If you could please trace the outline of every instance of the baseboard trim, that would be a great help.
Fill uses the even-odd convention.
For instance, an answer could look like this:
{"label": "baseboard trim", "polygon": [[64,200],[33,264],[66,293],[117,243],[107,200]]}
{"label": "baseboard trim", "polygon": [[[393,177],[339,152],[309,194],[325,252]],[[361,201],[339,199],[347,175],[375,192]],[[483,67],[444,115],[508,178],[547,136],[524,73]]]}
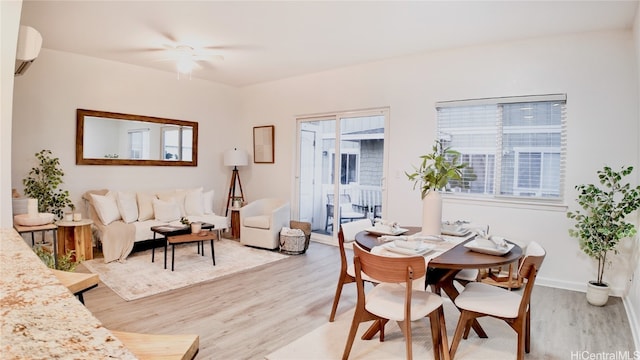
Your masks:
{"label": "baseboard trim", "polygon": [[636,314],[631,302],[629,300],[627,295],[622,298],[625,310],[627,314],[629,323],[631,328],[632,336],[634,340],[635,347],[636,351],[640,351],[640,323],[638,319],[640,314]]}
{"label": "baseboard trim", "polygon": [[[536,284],[540,285],[545,286],[574,291],[586,293],[586,289],[587,287],[586,283],[574,282],[560,280],[541,277],[536,277]],[[625,294],[625,289],[612,287],[610,291],[611,296],[619,297],[623,297]]]}

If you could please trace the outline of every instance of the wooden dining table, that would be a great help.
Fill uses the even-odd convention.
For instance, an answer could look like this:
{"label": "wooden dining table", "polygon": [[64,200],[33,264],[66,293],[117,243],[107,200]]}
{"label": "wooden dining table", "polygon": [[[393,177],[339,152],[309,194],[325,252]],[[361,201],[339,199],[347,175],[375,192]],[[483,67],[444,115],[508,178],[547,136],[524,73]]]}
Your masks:
{"label": "wooden dining table", "polygon": [[[523,253],[522,248],[515,243],[513,247],[509,252],[503,255],[494,255],[479,253],[467,248],[463,245],[474,238],[471,236],[439,255],[431,259],[428,263],[427,277],[425,286],[431,286],[435,293],[439,293],[442,289],[455,304],[455,300],[459,293],[454,284],[454,279],[457,273],[464,269],[484,269],[502,266],[512,264],[516,262],[522,257]],[[368,251],[379,245],[386,243],[379,235],[365,231],[361,231],[355,235],[355,241],[363,248]],[[486,334],[478,322],[474,321],[472,327],[479,337],[486,338]],[[411,235],[420,232],[422,228],[416,227],[405,227],[408,231],[402,235]],[[372,337],[375,333],[366,333],[366,337]]]}

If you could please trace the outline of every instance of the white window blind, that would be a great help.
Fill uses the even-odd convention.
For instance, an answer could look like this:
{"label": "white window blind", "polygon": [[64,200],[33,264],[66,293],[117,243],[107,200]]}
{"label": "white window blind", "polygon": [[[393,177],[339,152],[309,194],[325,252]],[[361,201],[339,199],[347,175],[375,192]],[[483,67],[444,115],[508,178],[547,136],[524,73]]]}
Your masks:
{"label": "white window blind", "polygon": [[436,104],[438,115],[438,137],[444,144],[461,153],[461,160],[470,164],[463,172],[463,180],[449,184],[452,191],[500,197],[515,197],[531,199],[561,199],[565,167],[566,119],[566,94],[548,95],[441,102]]}

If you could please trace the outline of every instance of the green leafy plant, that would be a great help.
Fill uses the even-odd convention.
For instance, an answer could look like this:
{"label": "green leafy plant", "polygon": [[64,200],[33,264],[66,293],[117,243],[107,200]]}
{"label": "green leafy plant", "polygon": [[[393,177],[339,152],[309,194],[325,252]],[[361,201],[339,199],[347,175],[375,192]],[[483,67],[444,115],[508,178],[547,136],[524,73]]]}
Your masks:
{"label": "green leafy plant", "polygon": [[618,173],[609,167],[605,166],[603,170],[597,172],[600,185],[588,184],[574,186],[579,193],[576,201],[583,209],[567,212],[567,217],[576,221],[573,229],[569,229],[569,235],[578,238],[581,250],[598,261],[598,269],[596,285],[604,286],[603,279],[604,270],[607,263],[607,254],[611,251],[618,253],[616,247],[621,239],[635,235],[637,230],[632,223],[625,221],[626,216],[640,207],[640,186],[633,187],[628,183],[622,183],[623,177],[628,176],[633,170],[633,166],[623,167]]}
{"label": "green leafy plant", "polygon": [[188,226],[192,223],[187,219],[189,218],[183,217],[181,217],[180,222],[184,225]]}
{"label": "green leafy plant", "polygon": [[38,212],[52,213],[59,219],[63,218],[64,210],[67,206],[73,211],[75,207],[70,198],[69,192],[58,187],[63,183],[64,172],[60,167],[60,160],[56,157],[52,157],[52,152],[49,150],[42,150],[35,154],[38,161],[38,165],[32,168],[23,182],[25,195],[38,200]]}
{"label": "green leafy plant", "polygon": [[[77,266],[80,261],[76,262],[72,261],[75,251],[70,249],[65,255],[59,255],[57,260],[57,269],[60,270],[74,272]],[[56,269],[54,259],[53,253],[45,249],[41,246],[34,247],[34,251],[38,256],[45,264],[49,268]]]}
{"label": "green leafy plant", "polygon": [[421,196],[423,200],[430,190],[440,190],[445,189],[448,183],[453,180],[462,180],[462,170],[468,166],[460,161],[460,153],[445,146],[442,140],[437,140],[432,148],[432,153],[420,156],[422,161],[419,167],[414,167],[414,173],[404,172],[409,180],[414,182],[414,189],[419,186],[421,190]]}

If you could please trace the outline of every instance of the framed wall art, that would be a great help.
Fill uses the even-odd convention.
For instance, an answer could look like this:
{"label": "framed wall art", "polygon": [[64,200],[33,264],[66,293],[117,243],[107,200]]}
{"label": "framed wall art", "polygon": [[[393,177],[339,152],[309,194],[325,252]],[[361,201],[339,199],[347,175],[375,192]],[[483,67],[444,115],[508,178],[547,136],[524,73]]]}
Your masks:
{"label": "framed wall art", "polygon": [[274,163],[274,125],[268,126],[258,126],[253,128],[253,135],[254,163]]}

